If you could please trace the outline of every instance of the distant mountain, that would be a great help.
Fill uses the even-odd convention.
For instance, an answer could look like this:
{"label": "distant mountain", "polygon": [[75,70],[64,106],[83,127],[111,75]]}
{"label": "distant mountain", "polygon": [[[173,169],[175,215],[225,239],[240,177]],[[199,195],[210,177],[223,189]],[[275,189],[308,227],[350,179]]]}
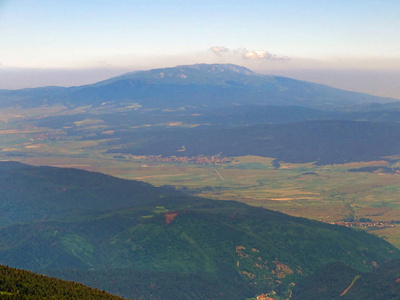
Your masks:
{"label": "distant mountain", "polygon": [[87,287],[82,284],[74,282],[70,282],[40,275],[24,270],[20,270],[6,266],[0,264],[0,294],[1,299],[71,299],[80,300],[84,299],[103,300],[122,300],[122,298],[96,289]]}
{"label": "distant mountain", "polygon": [[395,102],[395,99],[378,97],[365,94],[346,91],[318,84],[282,77],[257,74],[243,67],[229,64],[199,64],[129,73],[121,76],[90,85],[69,88],[51,87],[12,91],[6,90],[0,90],[0,107],[18,106],[31,107],[60,104],[72,107],[86,105],[100,106],[105,103],[138,103],[145,108],[175,108],[184,106],[205,107],[223,107],[241,104],[274,105],[292,105],[323,108],[366,103],[380,103]]}
{"label": "distant mountain", "polygon": [[[0,162],[2,178],[1,183],[0,203],[14,203],[13,214],[9,214],[9,205],[0,205],[0,214],[9,217],[8,224],[0,227],[0,263],[80,282],[126,297],[152,299],[241,299],[274,290],[280,295],[288,295],[292,286],[305,276],[310,275],[328,263],[340,262],[363,272],[371,271],[375,266],[400,257],[400,251],[385,241],[368,233],[296,217],[231,201],[218,201],[192,197],[135,182],[131,182],[95,173],[65,169],[35,167],[7,162]],[[33,218],[26,213],[26,205],[41,219]],[[37,214],[44,211],[51,216]],[[50,215],[49,207],[55,210]]]}

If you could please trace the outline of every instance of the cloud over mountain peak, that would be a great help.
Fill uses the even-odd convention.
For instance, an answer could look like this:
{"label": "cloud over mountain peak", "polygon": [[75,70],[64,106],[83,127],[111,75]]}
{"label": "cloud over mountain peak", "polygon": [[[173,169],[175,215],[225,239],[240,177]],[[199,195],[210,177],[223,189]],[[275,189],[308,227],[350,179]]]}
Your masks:
{"label": "cloud over mountain peak", "polygon": [[240,48],[232,50],[232,51],[226,47],[222,46],[214,46],[208,49],[216,55],[221,57],[221,56],[232,53],[234,55],[240,55],[242,59],[249,60],[261,59],[272,60],[288,60],[291,59],[287,56],[279,56],[275,54],[270,53],[269,51],[263,50],[248,50],[245,48]]}

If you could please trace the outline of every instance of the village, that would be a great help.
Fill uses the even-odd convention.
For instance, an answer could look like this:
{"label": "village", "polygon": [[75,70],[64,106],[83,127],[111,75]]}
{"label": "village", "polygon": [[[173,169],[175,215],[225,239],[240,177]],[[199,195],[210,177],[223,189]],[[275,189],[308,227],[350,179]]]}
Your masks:
{"label": "village", "polygon": [[61,138],[66,135],[66,133],[62,131],[54,130],[56,131],[47,132],[43,132],[33,135],[31,140],[34,141],[54,140],[57,140]]}
{"label": "village", "polygon": [[393,221],[369,221],[365,222],[357,221],[338,221],[332,222],[324,221],[322,222],[334,225],[338,225],[348,227],[370,228],[372,229],[377,228],[381,229],[384,228],[393,227],[395,226]]}
{"label": "village", "polygon": [[228,163],[232,162],[232,158],[224,157],[220,157],[215,155],[207,157],[209,156],[200,155],[191,157],[187,157],[183,156],[182,157],[174,156],[164,157],[160,155],[154,156],[155,155],[150,155],[148,156],[134,156],[131,158],[136,159],[146,159],[147,161],[154,162],[177,162],[181,163],[204,164],[221,164]]}

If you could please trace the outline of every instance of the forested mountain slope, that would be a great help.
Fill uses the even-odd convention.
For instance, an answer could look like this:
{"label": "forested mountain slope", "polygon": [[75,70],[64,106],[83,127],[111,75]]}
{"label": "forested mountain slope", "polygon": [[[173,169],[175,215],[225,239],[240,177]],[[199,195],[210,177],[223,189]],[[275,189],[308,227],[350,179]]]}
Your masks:
{"label": "forested mountain slope", "polygon": [[[400,251],[388,243],[372,235],[347,228],[289,216],[284,214],[231,201],[218,201],[192,197],[145,185],[115,178],[95,173],[65,169],[35,167],[1,161],[3,178],[7,178],[6,174],[12,174],[13,178],[18,178],[10,188],[15,199],[28,197],[27,186],[37,194],[29,199],[37,211],[44,210],[48,205],[54,190],[66,185],[75,192],[65,194],[61,203],[75,203],[79,198],[81,210],[67,205],[47,218],[14,222],[0,228],[0,263],[82,282],[126,297],[196,299],[220,299],[228,297],[242,299],[259,293],[273,290],[282,295],[287,295],[294,283],[330,262],[340,262],[362,271],[368,271],[390,260],[400,257]],[[117,195],[125,189],[135,200],[130,207],[126,199]],[[16,202],[14,208],[15,215],[25,210],[26,202]],[[96,196],[94,187],[105,188],[104,197]],[[1,214],[6,215],[9,208],[0,206]],[[1,193],[0,198],[3,204],[8,198]],[[66,180],[72,173],[78,178]],[[2,189],[7,191],[7,185],[2,184]],[[141,198],[135,198],[136,189]],[[95,194],[88,198],[88,191]]]}
{"label": "forested mountain slope", "polygon": [[71,282],[36,274],[29,271],[17,269],[2,265],[0,265],[0,299],[7,299],[72,299],[79,300],[83,299],[104,300],[113,300],[122,299],[122,298],[97,289],[87,287],[81,284],[75,282]]}

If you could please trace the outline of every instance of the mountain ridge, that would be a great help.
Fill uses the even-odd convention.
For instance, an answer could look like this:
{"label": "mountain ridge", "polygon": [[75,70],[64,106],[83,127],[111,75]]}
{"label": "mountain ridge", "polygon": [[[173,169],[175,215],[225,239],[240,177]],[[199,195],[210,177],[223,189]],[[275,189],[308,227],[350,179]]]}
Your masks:
{"label": "mountain ridge", "polygon": [[[50,219],[55,215],[62,216],[69,211],[74,211],[75,214],[81,212],[105,211],[111,209],[121,209],[141,205],[146,202],[151,203],[165,196],[180,196],[178,191],[162,189],[140,181],[130,181],[109,176],[104,174],[68,168],[64,169],[53,167],[35,167],[16,162],[0,161],[0,191],[2,195],[2,208],[0,212],[1,219],[0,226]],[[43,184],[43,177],[47,182]]]}
{"label": "mountain ridge", "polygon": [[347,91],[319,84],[297,80],[285,77],[259,74],[243,67],[231,64],[197,64],[167,68],[163,68],[127,73],[95,84],[65,88],[57,87],[49,87],[19,90],[0,90],[0,107],[7,107],[20,105],[24,107],[36,107],[60,104],[70,107],[86,105],[100,106],[106,103],[140,103],[143,107],[174,108],[185,106],[206,107],[221,107],[242,104],[282,105],[298,105],[306,107],[333,107],[359,104],[364,103],[387,103],[399,101],[395,99],[373,96],[361,93]]}
{"label": "mountain ridge", "polygon": [[[33,219],[23,214],[26,218],[0,227],[0,262],[8,265],[85,283],[126,297],[156,299],[168,297],[182,299],[223,299],[230,295],[236,299],[242,299],[259,293],[273,290],[282,295],[287,295],[294,283],[328,263],[338,261],[349,265],[361,271],[367,271],[390,260],[400,257],[400,251],[387,242],[375,236],[343,227],[291,216],[262,208],[253,207],[234,201],[222,201],[193,197],[179,193],[151,200],[145,197],[128,207],[124,205],[114,208],[85,210],[66,207],[66,211],[57,211],[49,218]],[[41,198],[53,199],[53,191],[60,189],[66,178],[77,177],[68,186],[74,193],[65,195],[61,202],[72,204],[77,197],[82,202],[88,201],[91,206],[97,205],[88,196],[87,191],[95,192],[98,187],[107,186],[107,180],[115,187],[106,194],[111,204],[125,200],[116,198],[119,193],[135,196],[135,190],[126,185],[124,180],[87,171],[75,173],[68,169],[34,167],[21,164],[0,162],[0,166],[7,165],[0,174],[9,179],[1,188],[0,199],[2,203],[23,197],[27,188],[36,193],[36,211],[40,211],[48,202],[40,202]],[[15,215],[19,215],[24,205],[15,203]],[[110,278],[117,278],[122,284],[110,285]],[[20,178],[4,194],[13,178]],[[9,209],[3,205],[0,210],[3,215]],[[36,174],[36,180],[32,180],[31,173]],[[13,176],[7,176],[11,170],[15,172]],[[99,176],[105,180],[99,182]],[[98,199],[100,204],[105,199]],[[94,181],[96,189],[92,188]]]}
{"label": "mountain ridge", "polygon": [[148,70],[143,70],[130,72],[96,83],[85,86],[91,86],[102,85],[113,82],[121,80],[130,79],[135,79],[139,77],[150,79],[151,78],[160,79],[167,79],[175,76],[181,79],[186,79],[188,78],[185,72],[202,72],[206,74],[220,74],[233,73],[243,75],[259,76],[264,77],[268,77],[268,75],[264,75],[256,73],[247,68],[240,66],[232,64],[195,64],[191,65],[178,65],[174,67],[164,68],[159,68]]}

